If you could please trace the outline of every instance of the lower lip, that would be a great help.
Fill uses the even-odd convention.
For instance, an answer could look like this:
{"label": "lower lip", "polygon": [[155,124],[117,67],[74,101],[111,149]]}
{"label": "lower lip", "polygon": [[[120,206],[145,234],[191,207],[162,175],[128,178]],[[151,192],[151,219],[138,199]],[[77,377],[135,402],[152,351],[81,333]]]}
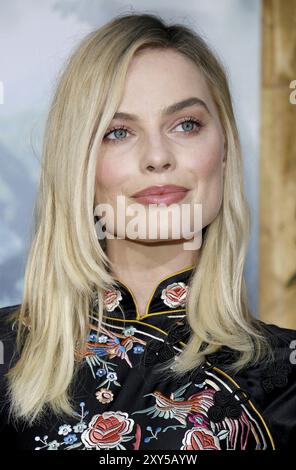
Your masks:
{"label": "lower lip", "polygon": [[189,190],[185,190],[183,191],[173,192],[165,194],[159,195],[152,195],[133,197],[137,202],[147,205],[150,204],[158,204],[162,203],[168,205],[179,202],[180,201],[187,195],[188,191]]}

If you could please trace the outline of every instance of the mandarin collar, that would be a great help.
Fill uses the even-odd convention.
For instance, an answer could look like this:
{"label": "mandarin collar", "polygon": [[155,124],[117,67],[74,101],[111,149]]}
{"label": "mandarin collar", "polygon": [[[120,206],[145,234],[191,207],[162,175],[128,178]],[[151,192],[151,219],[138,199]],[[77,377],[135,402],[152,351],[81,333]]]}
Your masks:
{"label": "mandarin collar", "polygon": [[188,292],[188,285],[195,266],[191,265],[178,271],[174,272],[160,280],[158,284],[152,292],[146,308],[145,315],[140,317],[137,303],[134,295],[131,289],[119,279],[115,278],[119,286],[109,290],[103,290],[103,303],[108,317],[116,317],[118,313],[124,312],[126,318],[130,318],[136,320],[141,320],[152,314],[162,313],[183,312],[186,310],[186,300]]}

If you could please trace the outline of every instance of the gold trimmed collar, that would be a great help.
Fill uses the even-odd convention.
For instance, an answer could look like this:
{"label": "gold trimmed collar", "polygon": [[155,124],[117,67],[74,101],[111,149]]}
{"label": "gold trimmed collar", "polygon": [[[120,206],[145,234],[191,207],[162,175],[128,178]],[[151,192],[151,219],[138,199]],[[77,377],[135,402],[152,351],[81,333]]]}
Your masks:
{"label": "gold trimmed collar", "polygon": [[146,317],[148,315],[160,313],[183,312],[186,310],[186,301],[189,281],[196,266],[192,265],[172,273],[162,279],[154,289],[147,304],[145,314],[141,318],[135,296],[131,289],[121,281],[115,278],[120,287],[104,291],[103,300],[107,315],[112,317],[113,313],[121,312],[122,309],[126,317],[139,320]]}

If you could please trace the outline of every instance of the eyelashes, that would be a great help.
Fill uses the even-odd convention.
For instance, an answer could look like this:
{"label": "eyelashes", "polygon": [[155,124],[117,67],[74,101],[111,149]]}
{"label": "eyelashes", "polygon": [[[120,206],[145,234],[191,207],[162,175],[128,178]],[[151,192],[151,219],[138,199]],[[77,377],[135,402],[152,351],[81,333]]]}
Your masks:
{"label": "eyelashes", "polygon": [[[195,129],[187,131],[181,132],[176,132],[179,133],[184,134],[189,136],[197,134],[204,125],[201,121],[195,118],[191,117],[186,117],[177,123],[175,127],[177,127],[182,124],[185,123],[190,123],[196,125]],[[108,139],[107,137],[118,130],[125,131],[132,134],[134,133],[127,127],[123,125],[118,125],[120,126],[115,126],[108,131],[104,136],[103,140],[108,143],[119,143],[119,142],[127,140],[126,138],[122,138]]]}

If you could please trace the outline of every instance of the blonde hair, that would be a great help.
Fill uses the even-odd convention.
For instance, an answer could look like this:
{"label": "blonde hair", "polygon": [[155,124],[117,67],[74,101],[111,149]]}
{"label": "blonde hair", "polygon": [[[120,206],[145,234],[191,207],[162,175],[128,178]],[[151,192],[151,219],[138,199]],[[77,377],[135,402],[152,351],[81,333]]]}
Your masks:
{"label": "blonde hair", "polygon": [[[218,60],[202,38],[185,25],[167,25],[157,15],[143,14],[130,14],[119,16],[88,35],[70,57],[58,81],[46,123],[42,153],[41,177],[36,203],[33,235],[25,272],[23,299],[20,307],[16,313],[18,360],[8,374],[11,417],[21,418],[32,424],[49,409],[58,414],[73,415],[73,407],[71,395],[72,384],[81,364],[75,357],[75,352],[83,348],[89,329],[90,313],[95,292],[98,296],[97,320],[100,327],[104,312],[102,290],[118,286],[111,274],[110,262],[98,239],[94,222],[95,171],[102,139],[121,101],[127,70],[135,54],[146,48],[171,49],[177,51],[193,61],[205,77],[219,114],[227,145],[227,160],[225,172],[223,201],[218,215],[206,229],[199,261],[191,280],[186,313],[192,332],[187,344],[173,362],[172,374],[182,374],[200,365],[207,355],[226,345],[240,353],[239,358],[231,366],[234,372],[269,355],[269,346],[257,320],[252,316],[249,308],[243,272],[249,239],[250,215],[243,188],[241,149],[226,74]],[[169,371],[172,361],[164,367]]]}

